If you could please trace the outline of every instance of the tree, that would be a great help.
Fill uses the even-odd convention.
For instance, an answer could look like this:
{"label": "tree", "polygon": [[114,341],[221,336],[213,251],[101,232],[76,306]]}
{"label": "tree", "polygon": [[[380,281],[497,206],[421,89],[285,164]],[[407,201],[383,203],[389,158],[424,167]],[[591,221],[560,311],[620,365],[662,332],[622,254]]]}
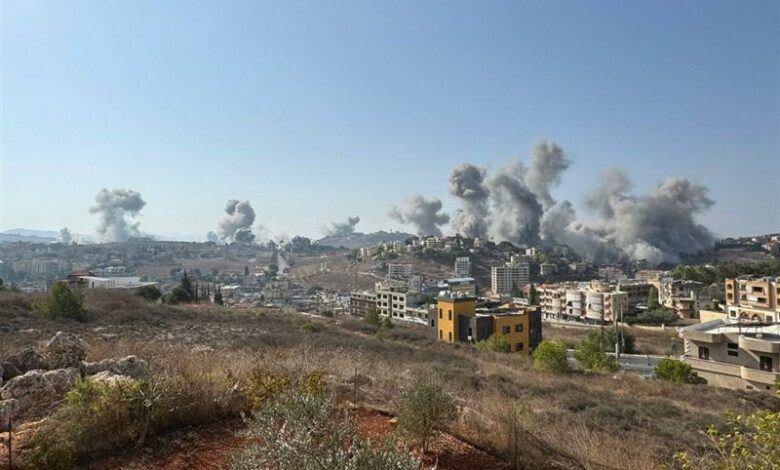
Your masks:
{"label": "tree", "polygon": [[532,305],[539,305],[540,298],[539,294],[537,290],[533,284],[531,284],[529,288],[529,303]]}
{"label": "tree", "polygon": [[214,304],[220,305],[224,305],[223,297],[222,296],[221,291],[221,287],[217,287],[215,290],[214,299]]}
{"label": "tree", "polygon": [[651,286],[649,290],[647,301],[647,305],[648,309],[653,310],[660,308],[659,298],[659,294],[657,289],[655,286]]}
{"label": "tree", "polygon": [[533,353],[534,365],[537,369],[555,373],[566,373],[569,369],[566,347],[564,343],[551,340],[543,340]]}
{"label": "tree", "polygon": [[478,341],[475,345],[476,349],[480,351],[491,352],[499,352],[506,353],[511,352],[511,346],[505,338],[501,336],[497,336],[494,334],[487,338],[488,339]]}
{"label": "tree", "polygon": [[378,327],[381,326],[381,322],[378,310],[375,305],[371,305],[367,310],[364,316],[364,319],[367,323]]}
{"label": "tree", "polygon": [[512,287],[512,296],[518,298],[523,298],[523,292],[516,283],[513,282]]}
{"label": "tree", "polygon": [[53,319],[61,317],[81,322],[85,322],[89,320],[89,316],[83,305],[83,295],[81,291],[71,289],[66,282],[60,281],[55,283],[43,299],[38,303],[34,304],[34,309],[39,312]]}
{"label": "tree", "polygon": [[692,369],[691,365],[678,360],[665,358],[660,361],[655,368],[655,373],[657,378],[664,381],[675,383],[697,384],[706,383],[704,379],[700,378],[696,372]]}
{"label": "tree", "polygon": [[592,334],[579,343],[574,353],[574,358],[583,369],[594,371],[598,371],[615,372],[619,370],[619,366],[615,357],[608,355],[603,351],[601,339],[598,334],[594,335]]}
{"label": "tree", "polygon": [[244,276],[249,276],[250,272],[249,267],[247,266],[245,266],[244,271]]}
{"label": "tree", "polygon": [[192,299],[190,296],[181,286],[176,286],[166,297],[166,303],[174,305],[182,303],[189,303]]}
{"label": "tree", "polygon": [[676,322],[679,318],[675,312],[669,309],[663,308],[658,308],[658,309],[640,312],[633,318],[627,316],[627,322],[632,323],[657,325],[664,324],[671,324]]}
{"label": "tree", "polygon": [[457,419],[458,409],[454,400],[442,390],[440,386],[433,382],[429,375],[418,373],[402,388],[396,404],[399,430],[404,436],[417,441],[421,444],[423,453],[427,452],[428,444],[438,431],[444,431]]}
{"label": "tree", "polygon": [[392,322],[389,317],[385,317],[381,320],[380,325],[380,327],[384,329],[393,329],[394,327],[393,323]]}
{"label": "tree", "polygon": [[183,300],[183,302],[189,302],[195,299],[195,294],[193,284],[191,279],[188,275],[186,271],[184,271],[180,284],[180,288],[187,294],[187,300]]}
{"label": "tree", "polygon": [[[620,331],[618,333],[619,341],[622,337],[621,351],[624,353],[631,354],[635,353],[635,336],[628,328],[620,327]],[[594,332],[589,335],[592,336],[601,336],[600,343],[602,347],[602,350],[609,351],[614,351],[616,333],[614,328],[607,328],[602,332]]]}
{"label": "tree", "polygon": [[161,298],[162,294],[159,288],[155,285],[149,285],[138,288],[135,293],[136,295],[145,299],[151,301],[155,302]]}

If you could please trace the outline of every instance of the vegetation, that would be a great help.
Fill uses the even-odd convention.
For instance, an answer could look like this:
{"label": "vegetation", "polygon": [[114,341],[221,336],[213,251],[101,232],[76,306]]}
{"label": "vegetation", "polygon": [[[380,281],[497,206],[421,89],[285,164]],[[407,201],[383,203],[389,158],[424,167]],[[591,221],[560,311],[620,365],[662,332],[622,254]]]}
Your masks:
{"label": "vegetation", "polygon": [[550,340],[545,340],[541,342],[533,353],[534,365],[537,369],[549,372],[558,373],[566,373],[569,369],[566,347],[564,343]]}
{"label": "vegetation", "polygon": [[428,444],[437,432],[446,430],[457,419],[458,409],[454,400],[441,389],[428,375],[417,373],[407,385],[402,388],[397,403],[397,413],[399,430],[404,436],[420,443],[423,453],[428,452]]}
{"label": "vegetation", "polygon": [[702,265],[694,266],[678,265],[671,272],[672,277],[676,279],[682,279],[691,280],[708,284],[722,284],[726,278],[735,278],[744,275],[754,275],[759,277],[770,276],[780,276],[780,258],[774,258],[769,260],[756,262],[752,262],[729,260],[720,260],[714,267]]}
{"label": "vegetation", "polygon": [[249,426],[249,433],[256,443],[233,458],[229,466],[230,470],[252,470],[260,468],[271,468],[281,470],[319,470],[323,469],[346,470],[419,470],[421,463],[404,450],[397,448],[391,441],[378,448],[374,448],[359,435],[356,425],[347,413],[338,411],[331,400],[324,393],[308,393],[301,389],[280,394],[268,402],[253,418]]}
{"label": "vegetation", "polygon": [[377,327],[381,327],[381,322],[378,310],[376,306],[371,305],[367,310],[364,316],[365,322],[369,324]]}
{"label": "vegetation", "polygon": [[499,352],[506,353],[511,352],[511,346],[505,338],[501,336],[496,336],[495,334],[486,339],[476,342],[475,346],[477,350],[482,351]]}
{"label": "vegetation", "polygon": [[603,349],[603,342],[601,337],[597,333],[590,335],[578,345],[574,353],[574,358],[583,369],[593,371],[615,372],[619,370],[619,366],[615,357],[606,354]]}
{"label": "vegetation", "polygon": [[621,343],[621,352],[628,354],[632,354],[636,353],[636,336],[627,328],[621,326],[619,331],[617,333],[614,328],[605,328],[601,333],[591,333],[591,335],[597,335],[601,337],[600,343],[603,350],[608,351],[614,351],[614,347],[616,340],[616,335]]}
{"label": "vegetation", "polygon": [[646,303],[649,310],[655,310],[661,307],[661,305],[659,302],[659,292],[655,286],[651,286],[649,290],[648,297]]}
{"label": "vegetation", "polygon": [[681,361],[673,359],[665,358],[659,362],[655,369],[655,373],[657,378],[664,381],[676,383],[697,384],[706,383],[705,379],[700,378],[690,365]]}
{"label": "vegetation", "polygon": [[52,319],[63,318],[84,322],[89,321],[89,315],[83,305],[83,292],[71,289],[65,281],[55,282],[44,298],[44,299],[34,305],[34,309]]}
{"label": "vegetation", "polygon": [[135,293],[139,296],[149,301],[155,302],[162,297],[162,293],[159,288],[155,285],[149,285],[138,288]]}

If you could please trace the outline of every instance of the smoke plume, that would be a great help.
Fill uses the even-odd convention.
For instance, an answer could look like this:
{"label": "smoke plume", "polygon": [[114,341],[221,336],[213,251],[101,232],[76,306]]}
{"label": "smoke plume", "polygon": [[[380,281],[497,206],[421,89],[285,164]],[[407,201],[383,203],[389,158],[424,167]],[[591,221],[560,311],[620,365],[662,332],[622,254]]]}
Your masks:
{"label": "smoke plume", "polygon": [[73,237],[71,232],[67,227],[60,229],[60,239],[61,243],[65,244],[69,244],[73,241]]}
{"label": "smoke plume", "polygon": [[241,201],[232,199],[227,202],[225,209],[226,216],[218,223],[218,234],[221,239],[227,242],[240,242],[251,243],[254,239],[254,235],[251,228],[255,220],[255,212],[248,201]]}
{"label": "smoke plume", "polygon": [[219,244],[223,242],[222,241],[219,237],[216,232],[212,231],[208,231],[206,237],[207,241]]}
{"label": "smoke plume", "polygon": [[355,233],[355,229],[356,225],[360,222],[360,217],[348,217],[345,222],[336,222],[332,223],[331,227],[326,230],[326,235],[336,237],[343,237],[351,235]]}
{"label": "smoke plume", "polygon": [[393,219],[403,224],[415,225],[416,233],[421,236],[435,235],[439,236],[443,233],[439,227],[449,222],[449,216],[444,213],[438,213],[442,208],[442,202],[435,198],[430,200],[419,194],[416,194],[405,197],[400,206],[395,206],[391,208],[388,215]]}
{"label": "smoke plume", "polygon": [[[449,180],[449,191],[462,205],[453,215],[451,230],[470,237],[489,236],[495,242],[508,241],[520,245],[546,245],[565,244],[584,257],[599,261],[613,261],[622,259],[645,260],[653,263],[678,261],[681,255],[712,249],[714,237],[707,228],[696,222],[697,216],[707,211],[713,204],[706,187],[684,178],[675,177],[660,183],[651,194],[637,196],[631,194],[632,184],[625,172],[617,168],[610,169],[604,173],[598,186],[584,197],[584,206],[594,217],[587,221],[579,220],[571,201],[556,202],[552,192],[571,163],[569,156],[554,142],[542,139],[533,147],[528,169],[518,160],[491,175],[483,168],[465,162],[454,168]],[[439,200],[428,201],[418,195],[408,197],[401,209],[395,208],[390,214],[396,220],[417,225],[422,233],[438,233],[443,221],[435,218],[441,208]]]}
{"label": "smoke plume", "polygon": [[97,231],[102,241],[107,242],[122,242],[134,237],[143,236],[138,228],[139,223],[128,222],[127,218],[135,218],[146,204],[139,193],[131,190],[123,189],[116,189],[112,190],[102,189],[95,197],[96,204],[90,208],[90,213],[99,215],[99,223]]}
{"label": "smoke plume", "polygon": [[475,166],[469,163],[465,163],[456,167],[449,178],[450,188],[450,193],[462,201],[463,207],[455,211],[451,224],[455,232],[471,238],[486,238],[488,227],[486,221],[488,214],[488,202],[489,192],[484,185],[486,170]]}

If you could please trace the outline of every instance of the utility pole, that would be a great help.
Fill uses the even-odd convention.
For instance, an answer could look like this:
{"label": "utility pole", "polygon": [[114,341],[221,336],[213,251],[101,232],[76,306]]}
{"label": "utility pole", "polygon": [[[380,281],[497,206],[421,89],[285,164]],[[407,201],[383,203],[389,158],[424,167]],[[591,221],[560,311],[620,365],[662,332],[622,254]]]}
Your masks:
{"label": "utility pole", "polygon": [[617,315],[613,315],[613,319],[615,335],[615,351],[616,359],[620,359],[620,344],[618,326],[618,320]]}

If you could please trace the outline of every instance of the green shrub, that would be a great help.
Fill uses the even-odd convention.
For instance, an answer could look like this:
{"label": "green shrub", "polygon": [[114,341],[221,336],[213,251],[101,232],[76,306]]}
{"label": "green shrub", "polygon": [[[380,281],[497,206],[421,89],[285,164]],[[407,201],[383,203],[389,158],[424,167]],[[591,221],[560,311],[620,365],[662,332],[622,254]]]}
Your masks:
{"label": "green shrub", "polygon": [[412,381],[403,387],[398,397],[397,406],[398,428],[402,435],[417,441],[421,444],[423,453],[427,452],[428,444],[437,432],[446,430],[458,416],[458,409],[454,400],[442,390],[440,386],[433,381],[430,376],[419,373],[413,377]]}
{"label": "green shrub", "polygon": [[583,369],[595,371],[615,372],[619,370],[619,365],[615,357],[606,354],[602,348],[602,343],[598,334],[592,334],[579,343],[574,353],[574,358]]}
{"label": "green shrub", "polygon": [[644,311],[639,313],[633,317],[626,317],[626,323],[632,324],[665,325],[673,324],[680,319],[674,311],[664,308],[659,308],[652,310]]}
{"label": "green shrub", "polygon": [[386,329],[393,329],[394,327],[393,323],[392,322],[389,317],[384,317],[381,321],[380,326],[381,328]]}
{"label": "green shrub", "polygon": [[313,333],[319,331],[319,329],[318,325],[309,321],[306,321],[300,326],[300,330],[307,333]]}
{"label": "green shrub", "polygon": [[[622,333],[623,345],[621,349],[623,353],[632,354],[636,352],[635,345],[636,340],[634,335],[628,328],[622,327],[618,333]],[[614,351],[614,347],[616,334],[614,328],[604,328],[602,339],[601,341],[602,349],[606,351]],[[593,332],[588,336],[601,336],[601,332]],[[618,334],[619,338],[622,335]]]}
{"label": "green shrub", "polygon": [[569,369],[566,347],[563,343],[551,340],[543,340],[533,353],[534,365],[537,369],[557,373],[566,373]]}
{"label": "green shrub", "polygon": [[475,346],[477,350],[487,352],[499,352],[506,353],[511,352],[511,346],[505,338],[501,336],[491,335],[489,338],[476,342]]}
{"label": "green shrub", "polygon": [[230,459],[229,466],[230,470],[254,470],[260,468],[271,468],[279,470],[319,470],[324,469],[347,470],[420,470],[420,462],[406,451],[397,447],[390,441],[376,449],[361,437],[354,422],[347,413],[338,412],[329,398],[323,394],[314,395],[297,390],[290,390],[273,398],[261,411],[255,414],[247,429],[254,444]]}
{"label": "green shrub", "polygon": [[180,286],[176,286],[170,293],[165,296],[164,302],[172,305],[176,305],[182,303],[187,303],[191,301],[192,297],[188,294],[186,290]]}
{"label": "green shrub", "polygon": [[364,316],[364,320],[369,324],[377,327],[381,326],[381,322],[378,310],[375,305],[371,305],[367,310]]}
{"label": "green shrub", "polygon": [[83,305],[83,295],[81,291],[71,289],[66,282],[62,281],[53,284],[53,285],[44,298],[33,306],[36,311],[45,315],[52,319],[56,319],[61,317],[81,322],[85,322],[89,320],[89,316]]}
{"label": "green shrub", "polygon": [[159,288],[155,285],[149,285],[138,288],[135,293],[139,296],[147,300],[155,302],[161,298],[162,294]]}
{"label": "green shrub", "polygon": [[706,380],[700,378],[696,372],[692,369],[691,365],[678,360],[665,358],[661,360],[655,368],[656,377],[661,380],[669,382],[678,383],[697,384],[706,383]]}

